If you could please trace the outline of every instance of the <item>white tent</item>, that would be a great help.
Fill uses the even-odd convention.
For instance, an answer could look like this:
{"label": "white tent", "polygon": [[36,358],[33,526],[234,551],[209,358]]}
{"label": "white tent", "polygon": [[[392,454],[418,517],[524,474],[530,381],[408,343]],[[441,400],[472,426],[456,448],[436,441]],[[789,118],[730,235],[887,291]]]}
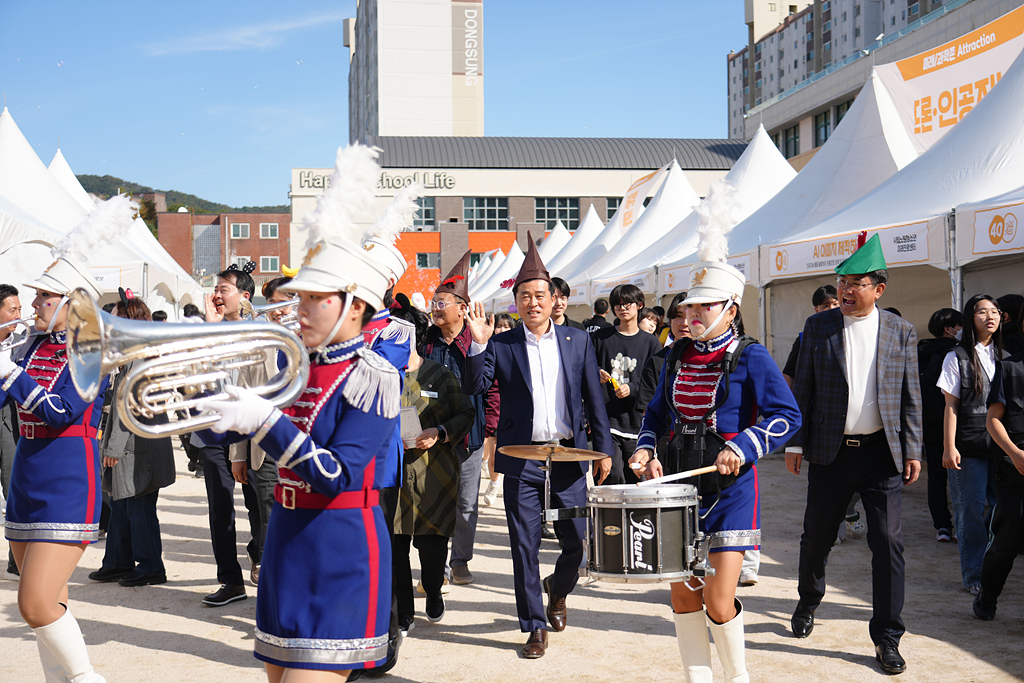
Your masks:
{"label": "white tent", "polygon": [[[723,180],[734,190],[734,216],[741,221],[763,205],[791,181],[798,174],[780,152],[763,127],[758,129],[743,153]],[[664,238],[651,244],[641,253],[605,274],[593,279],[591,295],[595,297],[605,294],[615,285],[630,282],[650,294],[657,290],[654,273],[655,267],[689,256],[695,252],[697,244],[696,228],[700,218],[695,210],[672,228]]]}
{"label": "white tent", "polygon": [[549,262],[545,261],[546,266],[551,274],[559,275],[561,271],[571,267],[574,261],[604,230],[605,225],[598,216],[592,203],[587,213],[568,243]]}
{"label": "white tent", "polygon": [[524,260],[525,255],[518,242],[514,242],[505,258],[500,265],[488,279],[471,295],[472,299],[486,302],[503,293],[501,283],[511,278],[515,278]]}
{"label": "white tent", "polygon": [[[13,284],[21,284],[37,276],[51,261],[48,247],[80,222],[87,210],[82,196],[74,196],[57,180],[59,175],[66,182],[73,173],[57,164],[53,175],[42,163],[5,108],[0,115],[0,195],[3,199],[4,214],[18,221],[19,230],[11,229],[14,224],[7,220],[6,230],[0,233],[0,266]],[[122,286],[156,296],[159,288],[157,303],[164,301],[181,301],[184,291],[196,284],[189,278],[180,282],[179,276],[167,272],[163,266],[169,258],[150,233],[148,240],[160,257],[145,253],[146,239],[136,232],[103,249],[100,253],[93,256],[89,265],[93,275],[106,291],[111,292]],[[85,200],[91,202],[79,185]]]}
{"label": "white tent", "polygon": [[618,264],[620,256],[632,257],[652,242],[660,238],[691,211],[701,200],[674,159],[668,169],[664,179],[645,211],[624,231],[614,216],[602,233],[577,260],[575,267],[559,275],[571,285],[580,286],[587,284],[591,278]]}
{"label": "white tent", "polygon": [[[614,272],[627,262],[651,246],[660,242],[682,222],[694,214],[694,209],[702,200],[693,189],[681,168],[674,160],[664,181],[644,213],[624,235],[615,248],[587,268],[587,279],[591,280]],[[595,292],[592,287],[591,298],[601,295],[607,292]],[[640,288],[650,291],[654,285],[652,276],[649,286]],[[577,273],[576,281],[582,279],[582,273]]]}
{"label": "white tent", "polygon": [[470,269],[467,282],[467,286],[471,288],[478,279],[479,276],[489,267],[495,252],[486,252],[478,264]]}
{"label": "white tent", "polygon": [[553,259],[561,249],[563,249],[573,236],[559,219],[554,227],[544,239],[538,248],[538,254],[543,262],[547,263]]}
{"label": "white tent", "polygon": [[[879,234],[892,279],[884,305],[896,305],[906,318],[923,330],[932,311],[959,300],[961,288],[957,271],[953,270],[953,282],[945,271],[950,267],[946,229],[952,208],[1019,189],[1024,173],[1024,133],[1018,113],[1024,104],[1024,55],[1018,57],[991,92],[959,123],[921,155],[887,181],[850,206],[820,224],[770,248],[768,258],[777,258],[788,253],[789,271],[808,271],[808,249],[835,249],[835,255],[823,260],[809,260],[820,271],[833,268],[832,261],[843,258],[857,232],[866,229]],[[974,242],[974,226],[961,223],[957,229],[957,240]]]}
{"label": "white tent", "polygon": [[980,201],[957,205],[955,214],[956,226],[956,265],[963,269],[962,276],[963,290],[966,297],[981,293],[988,293],[997,297],[1007,293],[1024,294],[1024,278],[1020,277],[1024,263],[1024,237],[1020,230],[1020,223],[1024,218],[1024,186],[1014,190]]}
{"label": "white tent", "polygon": [[[157,240],[141,217],[137,217],[128,234],[128,240],[135,251],[141,254],[149,265],[158,268],[161,272],[147,268],[149,291],[143,296],[152,309],[173,312],[175,302],[191,302],[198,305],[202,300],[204,293],[198,284],[170,255]],[[59,148],[48,168],[49,172],[85,211],[90,211],[94,205],[94,201],[81,184]]]}
{"label": "white tent", "polygon": [[487,269],[478,276],[473,284],[467,288],[472,300],[473,294],[478,290],[481,285],[485,284],[494,273],[502,264],[506,257],[505,253],[498,249],[493,256]]}

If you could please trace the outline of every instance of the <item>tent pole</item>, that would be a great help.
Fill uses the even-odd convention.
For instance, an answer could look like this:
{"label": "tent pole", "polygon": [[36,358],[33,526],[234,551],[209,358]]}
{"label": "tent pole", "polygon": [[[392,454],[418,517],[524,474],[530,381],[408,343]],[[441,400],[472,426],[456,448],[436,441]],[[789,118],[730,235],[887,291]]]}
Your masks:
{"label": "tent pole", "polygon": [[946,216],[947,232],[948,258],[951,289],[951,304],[953,309],[962,311],[963,301],[963,273],[958,261],[956,247],[956,212],[955,208]]}

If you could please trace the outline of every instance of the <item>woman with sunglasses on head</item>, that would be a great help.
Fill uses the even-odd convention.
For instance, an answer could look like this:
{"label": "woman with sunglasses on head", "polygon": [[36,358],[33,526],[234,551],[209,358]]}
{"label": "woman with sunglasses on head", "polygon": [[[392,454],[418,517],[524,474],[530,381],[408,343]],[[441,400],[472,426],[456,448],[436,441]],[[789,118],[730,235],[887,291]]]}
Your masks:
{"label": "woman with sunglasses on head", "polygon": [[[742,604],[735,598],[745,550],[760,548],[760,506],[755,461],[786,442],[801,425],[801,417],[794,398],[769,352],[735,329],[745,278],[738,270],[718,261],[701,261],[692,268],[692,283],[685,299],[676,305],[684,308],[690,338],[677,339],[663,367],[657,390],[645,413],[638,443],[630,463],[650,479],[714,463],[718,472],[687,480],[697,485],[700,495],[699,528],[709,539],[709,562],[716,572],[710,577],[671,584],[671,602],[681,660],[688,683],[711,682],[709,628],[728,682],[742,683],[749,680],[745,665]],[[663,461],[655,449],[662,436],[674,433]],[[714,445],[701,452],[700,442]]]}
{"label": "woman with sunglasses on head", "polygon": [[947,470],[954,512],[962,579],[962,590],[977,594],[980,589],[982,562],[989,539],[989,523],[991,512],[986,515],[986,506],[990,509],[995,505],[994,466],[998,450],[986,429],[987,401],[997,361],[1002,359],[1001,328],[1001,312],[994,298],[985,294],[972,296],[964,306],[962,335],[958,345],[946,354],[937,386],[943,391],[945,406],[943,414],[943,466]]}

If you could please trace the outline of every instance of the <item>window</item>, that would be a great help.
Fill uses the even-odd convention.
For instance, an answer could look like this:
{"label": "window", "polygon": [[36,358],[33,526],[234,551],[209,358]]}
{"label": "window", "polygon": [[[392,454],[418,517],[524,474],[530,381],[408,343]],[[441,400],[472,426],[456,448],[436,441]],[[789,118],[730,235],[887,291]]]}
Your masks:
{"label": "window", "polygon": [[853,103],[853,99],[847,101],[836,106],[836,125],[838,125],[849,110]]}
{"label": "window", "polygon": [[847,20],[847,12],[844,11],[841,16],[841,20],[842,22],[846,22]]}
{"label": "window", "polygon": [[909,6],[907,11],[912,15],[915,14],[919,13],[919,3],[914,3]]}
{"label": "window", "polygon": [[825,21],[822,28],[824,33],[831,29],[831,21]]}
{"label": "window", "polygon": [[861,29],[860,27],[856,27],[854,32],[855,38],[857,38],[861,36]]}
{"label": "window", "polygon": [[789,14],[792,15],[797,13],[797,5],[789,5]]}
{"label": "window", "polygon": [[463,201],[464,207],[464,222],[468,224],[470,230],[507,230],[508,206],[508,198],[482,197],[465,197]]}
{"label": "window", "polygon": [[827,140],[831,131],[830,124],[830,112],[826,111],[814,117],[815,131],[815,147],[819,147],[824,144]]}
{"label": "window", "polygon": [[855,5],[854,8],[854,17],[860,16],[861,12],[861,6],[859,5]]}
{"label": "window", "polygon": [[279,271],[279,257],[275,256],[260,256],[260,273],[275,273]]}
{"label": "window", "polygon": [[416,253],[416,260],[417,268],[424,269],[440,269],[440,253]]}
{"label": "window", "polygon": [[547,230],[553,229],[559,219],[568,230],[573,231],[579,226],[579,198],[535,198],[535,222],[545,224]]}
{"label": "window", "polygon": [[895,16],[892,16],[890,19],[890,24],[891,26],[895,26],[895,22],[896,22]]}
{"label": "window", "polygon": [[471,253],[470,258],[470,268],[474,268],[482,261],[484,256],[488,252],[483,252],[479,253]]}
{"label": "window", "polygon": [[249,260],[249,256],[233,256],[229,261],[228,265],[229,267],[232,263],[238,267],[238,269],[243,269],[250,259]]}
{"label": "window", "polygon": [[798,67],[798,60],[794,59],[793,65],[793,69],[797,69]]}
{"label": "window", "polygon": [[799,123],[791,128],[785,130],[784,135],[785,147],[783,151],[785,158],[791,158],[799,154]]}
{"label": "window", "polygon": [[606,222],[612,218],[619,207],[621,203],[621,198],[613,197],[608,197],[607,200]]}
{"label": "window", "polygon": [[831,42],[827,42],[829,43],[825,43],[823,47],[823,51],[827,52],[831,51]]}
{"label": "window", "polygon": [[822,11],[824,12],[829,10],[830,8],[830,2],[831,1],[827,0],[826,1],[822,3]]}
{"label": "window", "polygon": [[231,239],[249,239],[250,235],[249,227],[250,228],[249,223],[230,223]]}
{"label": "window", "polygon": [[776,11],[776,3],[768,3],[768,9],[773,12]]}
{"label": "window", "polygon": [[416,202],[420,209],[413,221],[413,225],[417,227],[435,227],[436,223],[435,216],[435,197],[419,197]]}
{"label": "window", "polygon": [[260,223],[260,239],[277,239],[279,235],[279,223]]}

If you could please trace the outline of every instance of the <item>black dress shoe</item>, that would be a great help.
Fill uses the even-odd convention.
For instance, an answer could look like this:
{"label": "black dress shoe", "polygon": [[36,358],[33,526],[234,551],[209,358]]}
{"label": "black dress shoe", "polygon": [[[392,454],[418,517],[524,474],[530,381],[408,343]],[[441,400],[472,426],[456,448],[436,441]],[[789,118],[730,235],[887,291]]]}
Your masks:
{"label": "black dress shoe", "polygon": [[136,570],[118,582],[121,587],[136,587],[163,584],[167,582],[167,578],[165,573],[155,574],[146,574]]}
{"label": "black dress shoe", "polygon": [[245,600],[247,597],[244,586],[238,585],[222,584],[218,590],[202,599],[203,604],[216,607],[226,605],[236,601]]}
{"label": "black dress shoe", "polygon": [[814,626],[814,610],[799,603],[791,619],[791,626],[794,636],[798,638],[807,638],[813,630]]}
{"label": "black dress shoe", "polygon": [[135,572],[135,568],[121,569],[114,568],[106,569],[102,568],[92,572],[87,576],[90,580],[98,582],[117,582],[127,577]]}
{"label": "black dress shoe", "polygon": [[535,629],[530,635],[527,642],[522,649],[524,657],[530,659],[534,659],[542,657],[545,653],[548,642],[547,631],[544,629]]}
{"label": "black dress shoe", "polygon": [[898,674],[906,671],[906,662],[900,654],[898,648],[898,644],[894,641],[890,639],[885,639],[875,647],[876,655],[876,659],[886,673],[893,674]]}

